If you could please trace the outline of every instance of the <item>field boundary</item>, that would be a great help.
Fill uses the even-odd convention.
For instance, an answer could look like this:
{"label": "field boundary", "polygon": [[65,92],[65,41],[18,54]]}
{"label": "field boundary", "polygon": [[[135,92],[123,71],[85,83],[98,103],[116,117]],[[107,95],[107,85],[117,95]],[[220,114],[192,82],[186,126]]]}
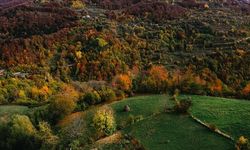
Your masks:
{"label": "field boundary", "polygon": [[217,128],[216,127],[213,131],[210,126],[210,125],[202,121],[196,117],[190,114],[190,117],[196,122],[202,125],[203,126],[204,126],[210,130],[226,138],[232,140],[230,141],[234,141],[234,138],[231,136],[223,132]]}

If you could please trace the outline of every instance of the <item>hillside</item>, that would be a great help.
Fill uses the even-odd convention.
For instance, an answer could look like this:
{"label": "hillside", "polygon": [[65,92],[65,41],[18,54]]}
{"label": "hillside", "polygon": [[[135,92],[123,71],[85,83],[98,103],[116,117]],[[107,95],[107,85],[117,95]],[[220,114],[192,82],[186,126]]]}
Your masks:
{"label": "hillside", "polygon": [[[150,96],[140,96],[126,99],[109,105],[113,110],[114,112],[118,129],[121,129],[123,137],[119,137],[114,143],[106,142],[97,142],[97,146],[102,147],[105,149],[129,149],[129,145],[139,146],[137,145],[134,140],[138,141],[146,149],[163,149],[161,148],[176,149],[234,149],[234,145],[232,141],[208,129],[197,122],[187,115],[169,114],[164,112],[165,106],[170,107],[174,104],[169,96],[163,95],[154,95]],[[250,127],[247,125],[249,121],[249,107],[250,103],[247,101],[240,101],[233,99],[223,99],[214,97],[192,96],[183,95],[182,97],[191,97],[193,104],[191,108],[191,114],[205,122],[214,125],[227,134],[231,135],[235,140],[242,135],[249,137]],[[95,135],[87,130],[91,125],[91,120],[88,119],[94,111],[88,111],[81,114],[67,116],[60,124],[62,128],[64,136],[68,137],[69,135],[78,139],[84,143],[84,139]],[[122,111],[125,105],[129,105],[131,109],[130,113]],[[127,144],[124,143],[127,140],[133,140]],[[85,131],[80,134],[80,129]],[[235,115],[230,115],[233,111]],[[209,108],[211,107],[215,108],[214,110]],[[85,122],[81,122],[80,120],[85,120]],[[217,108],[222,108],[222,110],[216,109]]]}
{"label": "hillside", "polygon": [[152,64],[165,66],[169,72],[173,74],[179,71],[184,74],[189,69],[197,76],[213,76],[213,80],[206,77],[200,77],[209,82],[213,82],[218,79],[229,89],[228,94],[231,95],[240,96],[240,91],[246,86],[249,81],[249,19],[249,12],[248,1],[228,1],[224,3],[208,2],[193,2],[192,0],[184,2],[178,2],[174,5],[167,4],[166,2],[154,2],[140,1],[136,2],[122,1],[115,2],[111,1],[100,1],[96,3],[91,1],[85,2],[83,9],[74,9],[69,1],[52,2],[14,1],[9,2],[1,1],[2,10],[1,15],[1,35],[0,46],[1,56],[0,67],[9,73],[18,72],[26,73],[32,76],[49,74],[64,81],[73,80],[83,81],[94,80],[111,80],[115,75],[129,71],[136,67],[143,70]]}
{"label": "hillside", "polygon": [[190,149],[219,150],[226,149],[249,150],[250,146],[249,106],[250,90],[250,0],[0,0],[0,149],[13,150],[43,150],[70,149],[75,150],[84,149],[116,149],[134,150],[155,149]]}

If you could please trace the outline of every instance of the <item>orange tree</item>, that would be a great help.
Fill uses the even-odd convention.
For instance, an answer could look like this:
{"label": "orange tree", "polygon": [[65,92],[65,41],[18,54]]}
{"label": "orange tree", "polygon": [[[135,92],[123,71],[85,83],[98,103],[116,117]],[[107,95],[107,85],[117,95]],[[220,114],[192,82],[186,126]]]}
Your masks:
{"label": "orange tree", "polygon": [[123,74],[119,74],[121,75],[117,75],[114,79],[112,83],[112,85],[120,90],[127,92],[129,92],[131,90],[132,86],[132,81],[129,75]]}
{"label": "orange tree", "polygon": [[140,92],[147,92],[154,93],[165,92],[167,88],[168,84],[168,72],[165,68],[164,66],[152,66],[146,71],[137,77],[137,83],[138,89],[136,89]]}

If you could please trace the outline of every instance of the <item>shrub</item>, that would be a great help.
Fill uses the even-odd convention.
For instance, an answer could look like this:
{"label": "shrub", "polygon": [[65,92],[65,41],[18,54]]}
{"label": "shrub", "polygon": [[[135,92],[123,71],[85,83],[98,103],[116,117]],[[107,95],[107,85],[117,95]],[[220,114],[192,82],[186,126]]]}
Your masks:
{"label": "shrub", "polygon": [[143,92],[158,93],[158,88],[155,81],[151,78],[149,77],[145,77],[147,78],[144,78],[140,84],[141,84],[139,90]]}
{"label": "shrub", "polygon": [[8,100],[9,102],[13,102],[18,96],[18,87],[17,89],[16,85],[10,84],[6,86],[6,87],[8,94]]}
{"label": "shrub", "polygon": [[35,100],[39,102],[43,102],[48,100],[49,96],[53,93],[52,92],[48,87],[49,86],[43,86],[40,88],[39,88],[35,86],[31,88],[29,92],[30,93],[30,97]]}
{"label": "shrub", "polygon": [[222,84],[223,85],[221,80],[217,79],[216,79],[210,87],[210,90],[212,93],[213,94],[219,93],[218,94],[222,93],[223,88]]}
{"label": "shrub", "polygon": [[35,108],[33,112],[34,113],[30,113],[29,116],[32,120],[33,123],[38,124],[40,123],[38,122],[45,121],[43,120],[49,121],[51,113],[49,109],[50,109],[50,106],[48,105],[43,105],[45,106],[37,107]]}
{"label": "shrub", "polygon": [[149,92],[154,93],[165,92],[167,88],[168,84],[168,73],[166,69],[162,66],[152,66],[148,71],[147,69],[146,75],[145,75],[140,79],[138,79],[142,81],[139,81],[139,88],[138,90],[142,92]]}
{"label": "shrub", "polygon": [[98,91],[99,95],[100,95],[101,99],[102,102],[111,101],[112,101],[116,100],[116,96],[115,92],[111,89],[106,87],[107,88],[103,87],[102,89]]}
{"label": "shrub", "polygon": [[193,83],[190,84],[190,91],[189,92],[193,94],[202,95],[206,94],[205,93],[205,89],[204,86],[198,83],[193,82]]}
{"label": "shrub", "polygon": [[85,101],[83,100],[85,99],[80,99],[77,103],[76,111],[82,111],[86,110],[89,106],[89,104]]}
{"label": "shrub", "polygon": [[22,150],[27,149],[38,149],[39,145],[35,142],[35,138],[34,136],[36,133],[37,132],[35,128],[28,117],[24,115],[14,115],[11,119],[11,120],[7,125],[5,128],[5,134],[2,134],[1,132],[2,143],[0,144],[1,148],[6,149],[18,149]]}
{"label": "shrub", "polygon": [[191,78],[186,80],[181,81],[181,84],[179,86],[181,90],[183,93],[187,93],[201,95],[205,95],[206,93],[207,88],[206,88],[205,84],[200,84],[202,83],[197,82]]}
{"label": "shrub", "polygon": [[85,4],[80,0],[73,0],[72,3],[71,7],[74,9],[81,9],[85,7]]}
{"label": "shrub", "polygon": [[97,42],[98,42],[98,46],[102,48],[106,46],[107,44],[108,46],[108,42],[102,38],[96,38]]}
{"label": "shrub", "polygon": [[168,73],[164,66],[152,66],[148,71],[149,76],[156,80],[163,81],[167,80],[168,78]]}
{"label": "shrub", "polygon": [[8,103],[7,94],[8,94],[6,89],[1,88],[0,91],[0,104],[3,104]]}
{"label": "shrub", "polygon": [[111,89],[107,87],[102,87],[101,89],[97,91],[93,90],[83,95],[77,103],[77,110],[85,110],[90,106],[88,105],[93,105],[103,102],[108,101],[112,101],[116,99],[116,97],[115,92]]}
{"label": "shrub", "polygon": [[40,93],[38,88],[36,87],[32,87],[30,92],[31,96],[31,98],[38,100],[39,98],[39,93]]}
{"label": "shrub", "polygon": [[249,150],[250,148],[249,142],[247,138],[243,136],[240,136],[236,144],[236,149],[239,150]]}
{"label": "shrub", "polygon": [[88,83],[90,82],[83,82],[75,81],[71,83],[73,84],[73,85],[76,89],[77,90],[80,92],[85,93],[93,91],[92,85],[91,87]]}
{"label": "shrub", "polygon": [[46,122],[39,122],[38,127],[38,132],[36,136],[36,137],[41,143],[41,149],[44,150],[50,149],[51,150],[56,149],[56,146],[58,142],[59,138],[53,134],[49,124]]}
{"label": "shrub", "polygon": [[73,101],[77,101],[78,100],[80,96],[78,95],[80,95],[78,91],[71,85],[67,84],[63,84],[60,88],[61,88],[60,91],[65,95],[66,95],[70,96]]}
{"label": "shrub", "polygon": [[80,146],[81,148],[80,141],[78,140],[73,140],[69,145],[70,149],[75,150],[81,150],[81,149]]}
{"label": "shrub", "polygon": [[120,90],[115,90],[115,93],[118,100],[124,99],[126,97],[124,91]]}
{"label": "shrub", "polygon": [[93,92],[86,93],[84,96],[84,98],[83,98],[85,102],[86,102],[90,105],[92,105],[97,104],[101,102],[101,98],[97,91],[93,91]]}
{"label": "shrub", "polygon": [[30,99],[26,96],[26,92],[23,90],[19,90],[18,95],[18,97],[15,101],[16,104],[25,105],[36,104],[36,101]]}
{"label": "shrub", "polygon": [[115,133],[116,127],[115,119],[114,117],[113,110],[110,108],[105,106],[105,107],[102,108],[95,113],[93,119],[93,123],[95,128],[99,135],[111,135],[114,131]]}
{"label": "shrub", "polygon": [[58,121],[56,120],[60,119],[69,114],[75,109],[76,105],[75,101],[73,100],[75,99],[72,99],[71,95],[63,94],[58,94],[53,97],[52,96],[51,102],[49,107],[49,111],[51,112],[52,121]]}
{"label": "shrub", "polygon": [[23,90],[19,90],[18,97],[21,98],[25,98],[26,96],[25,91]]}
{"label": "shrub", "polygon": [[125,74],[120,74],[122,75],[118,75],[114,78],[113,85],[114,86],[120,90],[122,90],[127,92],[131,90],[132,86],[132,81],[129,76]]}
{"label": "shrub", "polygon": [[142,115],[136,115],[138,116],[130,115],[129,116],[129,120],[128,121],[129,125],[133,124],[140,121],[144,119]]}
{"label": "shrub", "polygon": [[250,83],[246,85],[242,90],[242,94],[245,96],[250,96]]}
{"label": "shrub", "polygon": [[0,94],[0,105],[3,104],[7,103],[8,102],[6,98],[5,99],[4,95]]}
{"label": "shrub", "polygon": [[27,98],[18,98],[15,100],[15,104],[21,105],[32,106],[33,105],[34,106],[38,104],[38,102],[34,100],[30,99],[26,97]]}
{"label": "shrub", "polygon": [[192,104],[191,100],[187,99],[182,99],[184,100],[181,100],[177,103],[176,104],[174,107],[174,110],[175,112],[183,114],[188,113],[188,111]]}
{"label": "shrub", "polygon": [[12,119],[11,126],[11,130],[13,134],[19,134],[19,133],[28,135],[32,135],[36,133],[36,130],[30,120],[28,116],[22,115],[14,115]]}

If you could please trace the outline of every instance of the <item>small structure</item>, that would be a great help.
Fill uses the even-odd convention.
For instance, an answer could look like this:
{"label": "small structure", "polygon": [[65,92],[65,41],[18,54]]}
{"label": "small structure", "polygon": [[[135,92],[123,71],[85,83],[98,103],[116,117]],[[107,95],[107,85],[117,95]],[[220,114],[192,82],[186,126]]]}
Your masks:
{"label": "small structure", "polygon": [[130,112],[131,110],[129,106],[127,105],[125,105],[123,111],[126,112]]}
{"label": "small structure", "polygon": [[0,71],[0,76],[4,76],[5,70],[3,69],[1,70]]}
{"label": "small structure", "polygon": [[14,77],[24,78],[28,77],[29,74],[28,73],[16,72],[12,74]]}

